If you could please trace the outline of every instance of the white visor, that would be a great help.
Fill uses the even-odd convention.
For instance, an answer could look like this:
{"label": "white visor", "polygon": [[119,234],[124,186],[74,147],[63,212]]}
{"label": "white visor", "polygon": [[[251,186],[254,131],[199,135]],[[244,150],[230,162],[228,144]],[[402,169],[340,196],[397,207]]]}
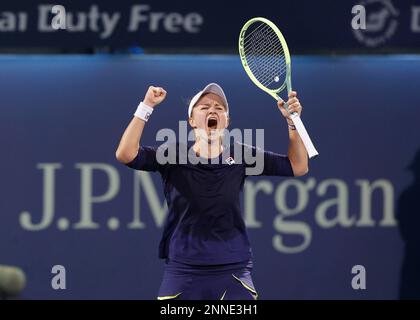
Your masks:
{"label": "white visor", "polygon": [[196,94],[192,99],[189,105],[188,112],[188,116],[191,117],[192,112],[193,108],[198,101],[204,94],[209,93],[213,93],[221,97],[224,104],[225,105],[227,114],[229,114],[229,112],[228,103],[225,95],[223,90],[218,84],[214,83],[210,83],[201,91]]}

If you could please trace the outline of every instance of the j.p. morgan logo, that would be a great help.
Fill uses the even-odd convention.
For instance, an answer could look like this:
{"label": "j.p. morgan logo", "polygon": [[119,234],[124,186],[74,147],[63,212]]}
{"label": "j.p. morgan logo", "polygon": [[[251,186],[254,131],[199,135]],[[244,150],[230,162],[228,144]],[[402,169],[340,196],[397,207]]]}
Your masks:
{"label": "j.p. morgan logo", "polygon": [[364,0],[359,4],[365,9],[366,21],[365,28],[353,28],[353,32],[357,40],[368,47],[376,47],[380,46],[394,36],[398,26],[398,22],[397,18],[399,13],[392,4],[390,0]]}

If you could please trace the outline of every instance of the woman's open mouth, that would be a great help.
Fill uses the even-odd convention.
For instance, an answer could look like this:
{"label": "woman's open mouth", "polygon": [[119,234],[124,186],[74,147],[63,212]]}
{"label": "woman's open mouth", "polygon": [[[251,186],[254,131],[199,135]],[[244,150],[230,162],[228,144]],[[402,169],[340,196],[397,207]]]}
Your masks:
{"label": "woman's open mouth", "polygon": [[207,122],[207,126],[210,130],[214,130],[218,128],[217,127],[218,122],[216,117],[212,117],[208,118]]}

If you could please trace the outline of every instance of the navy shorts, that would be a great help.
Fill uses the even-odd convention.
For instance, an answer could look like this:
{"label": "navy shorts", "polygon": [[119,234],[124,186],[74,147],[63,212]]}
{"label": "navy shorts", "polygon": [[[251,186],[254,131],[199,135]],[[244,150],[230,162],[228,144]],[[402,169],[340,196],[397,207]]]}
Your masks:
{"label": "navy shorts", "polygon": [[166,260],[163,278],[158,295],[158,300],[174,299],[181,300],[256,300],[258,296],[251,277],[252,265],[252,261],[221,265],[190,265],[172,261]]}

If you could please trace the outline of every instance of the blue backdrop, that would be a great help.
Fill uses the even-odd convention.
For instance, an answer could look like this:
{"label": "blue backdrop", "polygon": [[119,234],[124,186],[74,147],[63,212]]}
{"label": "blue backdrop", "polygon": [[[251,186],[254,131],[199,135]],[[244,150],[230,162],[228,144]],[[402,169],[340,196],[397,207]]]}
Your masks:
{"label": "blue backdrop", "polygon": [[[152,57],[104,56],[38,56],[30,57],[2,56],[0,60],[0,141],[1,145],[0,264],[20,265],[27,274],[28,283],[22,298],[95,298],[155,299],[164,264],[157,257],[157,247],[166,211],[159,174],[138,174],[115,161],[115,151],[122,133],[149,85],[160,85],[168,91],[167,99],[154,113],[145,130],[142,144],[156,144],[155,135],[160,128],[178,129],[178,120],[187,120],[187,100],[208,82],[217,82],[223,86],[230,102],[231,128],[265,128],[265,149],[287,153],[287,127],[272,98],[255,87],[245,74],[237,56],[156,56]],[[249,179],[245,186],[243,206],[255,257],[254,279],[261,299],[395,299],[399,297],[401,283],[409,284],[401,290],[419,291],[417,274],[419,237],[414,230],[418,227],[418,204],[412,197],[402,205],[400,195],[414,182],[407,168],[419,147],[420,98],[418,93],[420,66],[420,57],[366,57],[293,57],[293,82],[304,108],[303,119],[320,153],[318,158],[310,162],[310,173],[296,180],[262,177]],[[54,290],[51,286],[53,265],[63,265],[66,271],[66,290]],[[366,269],[366,290],[353,290],[352,285],[352,267],[360,264]],[[400,235],[399,218],[405,227],[407,247]]]}
{"label": "blue backdrop", "polygon": [[[214,0],[210,3],[191,0],[168,1],[162,0],[147,1],[125,0],[114,1],[110,0],[61,0],[58,4],[64,6],[67,15],[65,29],[55,30],[50,26],[55,15],[51,11],[53,4],[42,0],[22,1],[3,0],[0,6],[0,48],[18,47],[22,48],[33,47],[63,48],[74,50],[93,48],[126,48],[132,46],[139,46],[147,48],[165,48],[175,52],[198,48],[209,50],[236,50],[239,33],[244,23],[252,17],[265,17],[273,21],[283,33],[292,52],[384,52],[414,52],[419,50],[420,24],[420,7],[417,0],[346,0],[342,1],[328,0],[315,1],[311,0],[283,0],[279,1],[259,0],[258,5],[253,2],[243,2],[239,4],[232,1]],[[351,8],[356,5],[364,5],[366,14],[366,30],[355,30],[351,27],[354,15]]]}

